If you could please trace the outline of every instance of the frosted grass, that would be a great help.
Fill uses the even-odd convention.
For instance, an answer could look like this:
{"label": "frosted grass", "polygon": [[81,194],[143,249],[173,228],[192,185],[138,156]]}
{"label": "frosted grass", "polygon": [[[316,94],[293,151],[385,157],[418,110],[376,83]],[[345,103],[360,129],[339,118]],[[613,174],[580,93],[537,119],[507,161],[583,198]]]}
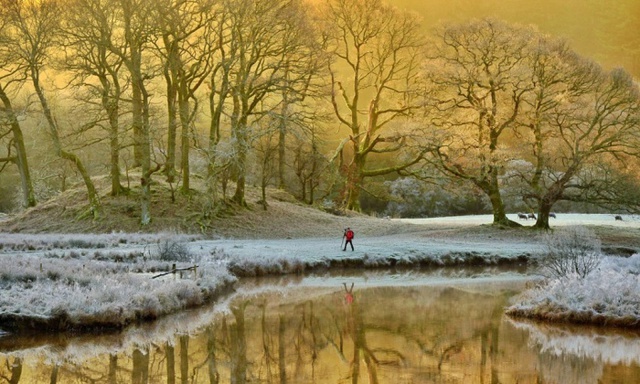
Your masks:
{"label": "frosted grass", "polygon": [[545,320],[629,327],[640,327],[640,254],[636,254],[628,258],[614,257],[608,257],[604,259],[599,268],[584,278],[574,274],[563,278],[547,279],[538,286],[524,292],[516,298],[515,304],[507,308],[506,312],[511,315]]}
{"label": "frosted grass", "polygon": [[[6,322],[18,322],[22,320],[31,320],[46,327],[70,329],[68,328],[122,327],[135,321],[152,319],[187,308],[195,307],[214,299],[237,280],[220,263],[202,260],[197,269],[197,275],[182,279],[169,276],[163,278],[153,279],[154,274],[171,270],[173,263],[146,260],[142,259],[129,263],[93,260],[88,258],[36,258],[11,255],[0,256],[0,288],[2,292],[0,299],[0,317]],[[189,268],[193,263],[176,263],[177,268]]]}

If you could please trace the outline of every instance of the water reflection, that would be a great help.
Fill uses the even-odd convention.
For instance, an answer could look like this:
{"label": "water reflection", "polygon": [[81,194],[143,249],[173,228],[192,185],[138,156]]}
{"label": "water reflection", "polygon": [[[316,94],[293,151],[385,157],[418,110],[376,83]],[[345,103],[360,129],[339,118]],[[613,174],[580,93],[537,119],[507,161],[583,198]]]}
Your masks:
{"label": "water reflection", "polygon": [[[605,332],[600,328],[584,326],[552,325],[527,321],[509,321],[511,326],[527,332],[529,343],[537,352],[537,356],[541,370],[541,376],[549,378],[546,382],[590,384],[603,382],[599,379],[608,371],[614,368],[618,370],[616,375],[618,383],[635,383],[640,382],[637,368],[640,364],[640,333],[627,330],[618,330],[614,332]],[[625,369],[625,367],[636,367],[636,369]]]}
{"label": "water reflection", "polygon": [[640,375],[640,338],[634,333],[604,333],[600,330],[560,328],[510,320],[503,316],[503,309],[511,296],[522,288],[524,280],[484,281],[457,278],[433,285],[387,284],[379,287],[370,276],[366,279],[348,277],[346,282],[337,278],[325,279],[323,284],[311,286],[300,285],[283,288],[281,282],[269,289],[246,285],[243,294],[233,298],[221,308],[190,312],[158,323],[152,327],[132,329],[117,335],[44,341],[39,345],[31,341],[21,349],[15,344],[7,351],[7,337],[0,338],[0,345],[6,352],[0,355],[0,382],[21,383],[294,383],[634,383]]}

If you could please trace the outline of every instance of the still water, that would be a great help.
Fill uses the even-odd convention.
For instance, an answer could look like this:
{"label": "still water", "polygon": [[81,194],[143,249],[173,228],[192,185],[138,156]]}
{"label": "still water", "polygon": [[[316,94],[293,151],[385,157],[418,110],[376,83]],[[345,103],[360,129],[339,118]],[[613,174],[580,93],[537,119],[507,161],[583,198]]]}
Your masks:
{"label": "still water", "polygon": [[503,315],[503,308],[532,278],[513,272],[448,270],[440,271],[392,273],[386,272],[332,276],[313,276],[277,279],[246,280],[239,285],[237,294],[214,306],[165,318],[155,323],[112,334],[37,336],[0,336],[0,383],[357,383],[640,383],[640,333],[582,327],[563,327],[512,320]]}

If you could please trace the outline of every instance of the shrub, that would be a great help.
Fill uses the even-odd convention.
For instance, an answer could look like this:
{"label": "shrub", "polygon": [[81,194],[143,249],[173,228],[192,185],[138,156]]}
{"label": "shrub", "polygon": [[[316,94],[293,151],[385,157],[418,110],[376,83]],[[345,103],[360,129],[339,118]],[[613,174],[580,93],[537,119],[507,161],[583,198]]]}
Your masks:
{"label": "shrub", "polygon": [[543,275],[553,278],[563,278],[575,274],[580,278],[584,278],[599,266],[603,258],[601,250],[601,243],[593,231],[583,227],[569,227],[547,236],[545,240],[547,251],[545,255],[540,259],[540,265]]}
{"label": "shrub", "polygon": [[170,238],[166,238],[158,241],[158,256],[159,260],[165,261],[169,261],[186,262],[191,260],[192,256],[187,245],[183,243]]}

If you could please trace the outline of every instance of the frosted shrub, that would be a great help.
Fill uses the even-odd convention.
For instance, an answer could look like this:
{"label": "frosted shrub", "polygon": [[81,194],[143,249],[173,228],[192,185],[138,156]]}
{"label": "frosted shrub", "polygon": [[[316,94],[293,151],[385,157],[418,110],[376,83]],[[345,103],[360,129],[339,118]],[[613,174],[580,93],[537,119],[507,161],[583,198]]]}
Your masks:
{"label": "frosted shrub", "polygon": [[186,262],[191,260],[192,256],[187,245],[185,243],[177,241],[172,238],[166,238],[158,241],[158,258],[163,261],[169,261]]}
{"label": "frosted shrub", "polygon": [[560,231],[546,237],[546,245],[547,251],[544,256],[540,259],[540,265],[543,275],[553,278],[565,278],[569,276],[576,275],[580,278],[584,278],[599,266],[603,258],[600,241],[592,230],[582,227],[568,227],[564,230]]}

